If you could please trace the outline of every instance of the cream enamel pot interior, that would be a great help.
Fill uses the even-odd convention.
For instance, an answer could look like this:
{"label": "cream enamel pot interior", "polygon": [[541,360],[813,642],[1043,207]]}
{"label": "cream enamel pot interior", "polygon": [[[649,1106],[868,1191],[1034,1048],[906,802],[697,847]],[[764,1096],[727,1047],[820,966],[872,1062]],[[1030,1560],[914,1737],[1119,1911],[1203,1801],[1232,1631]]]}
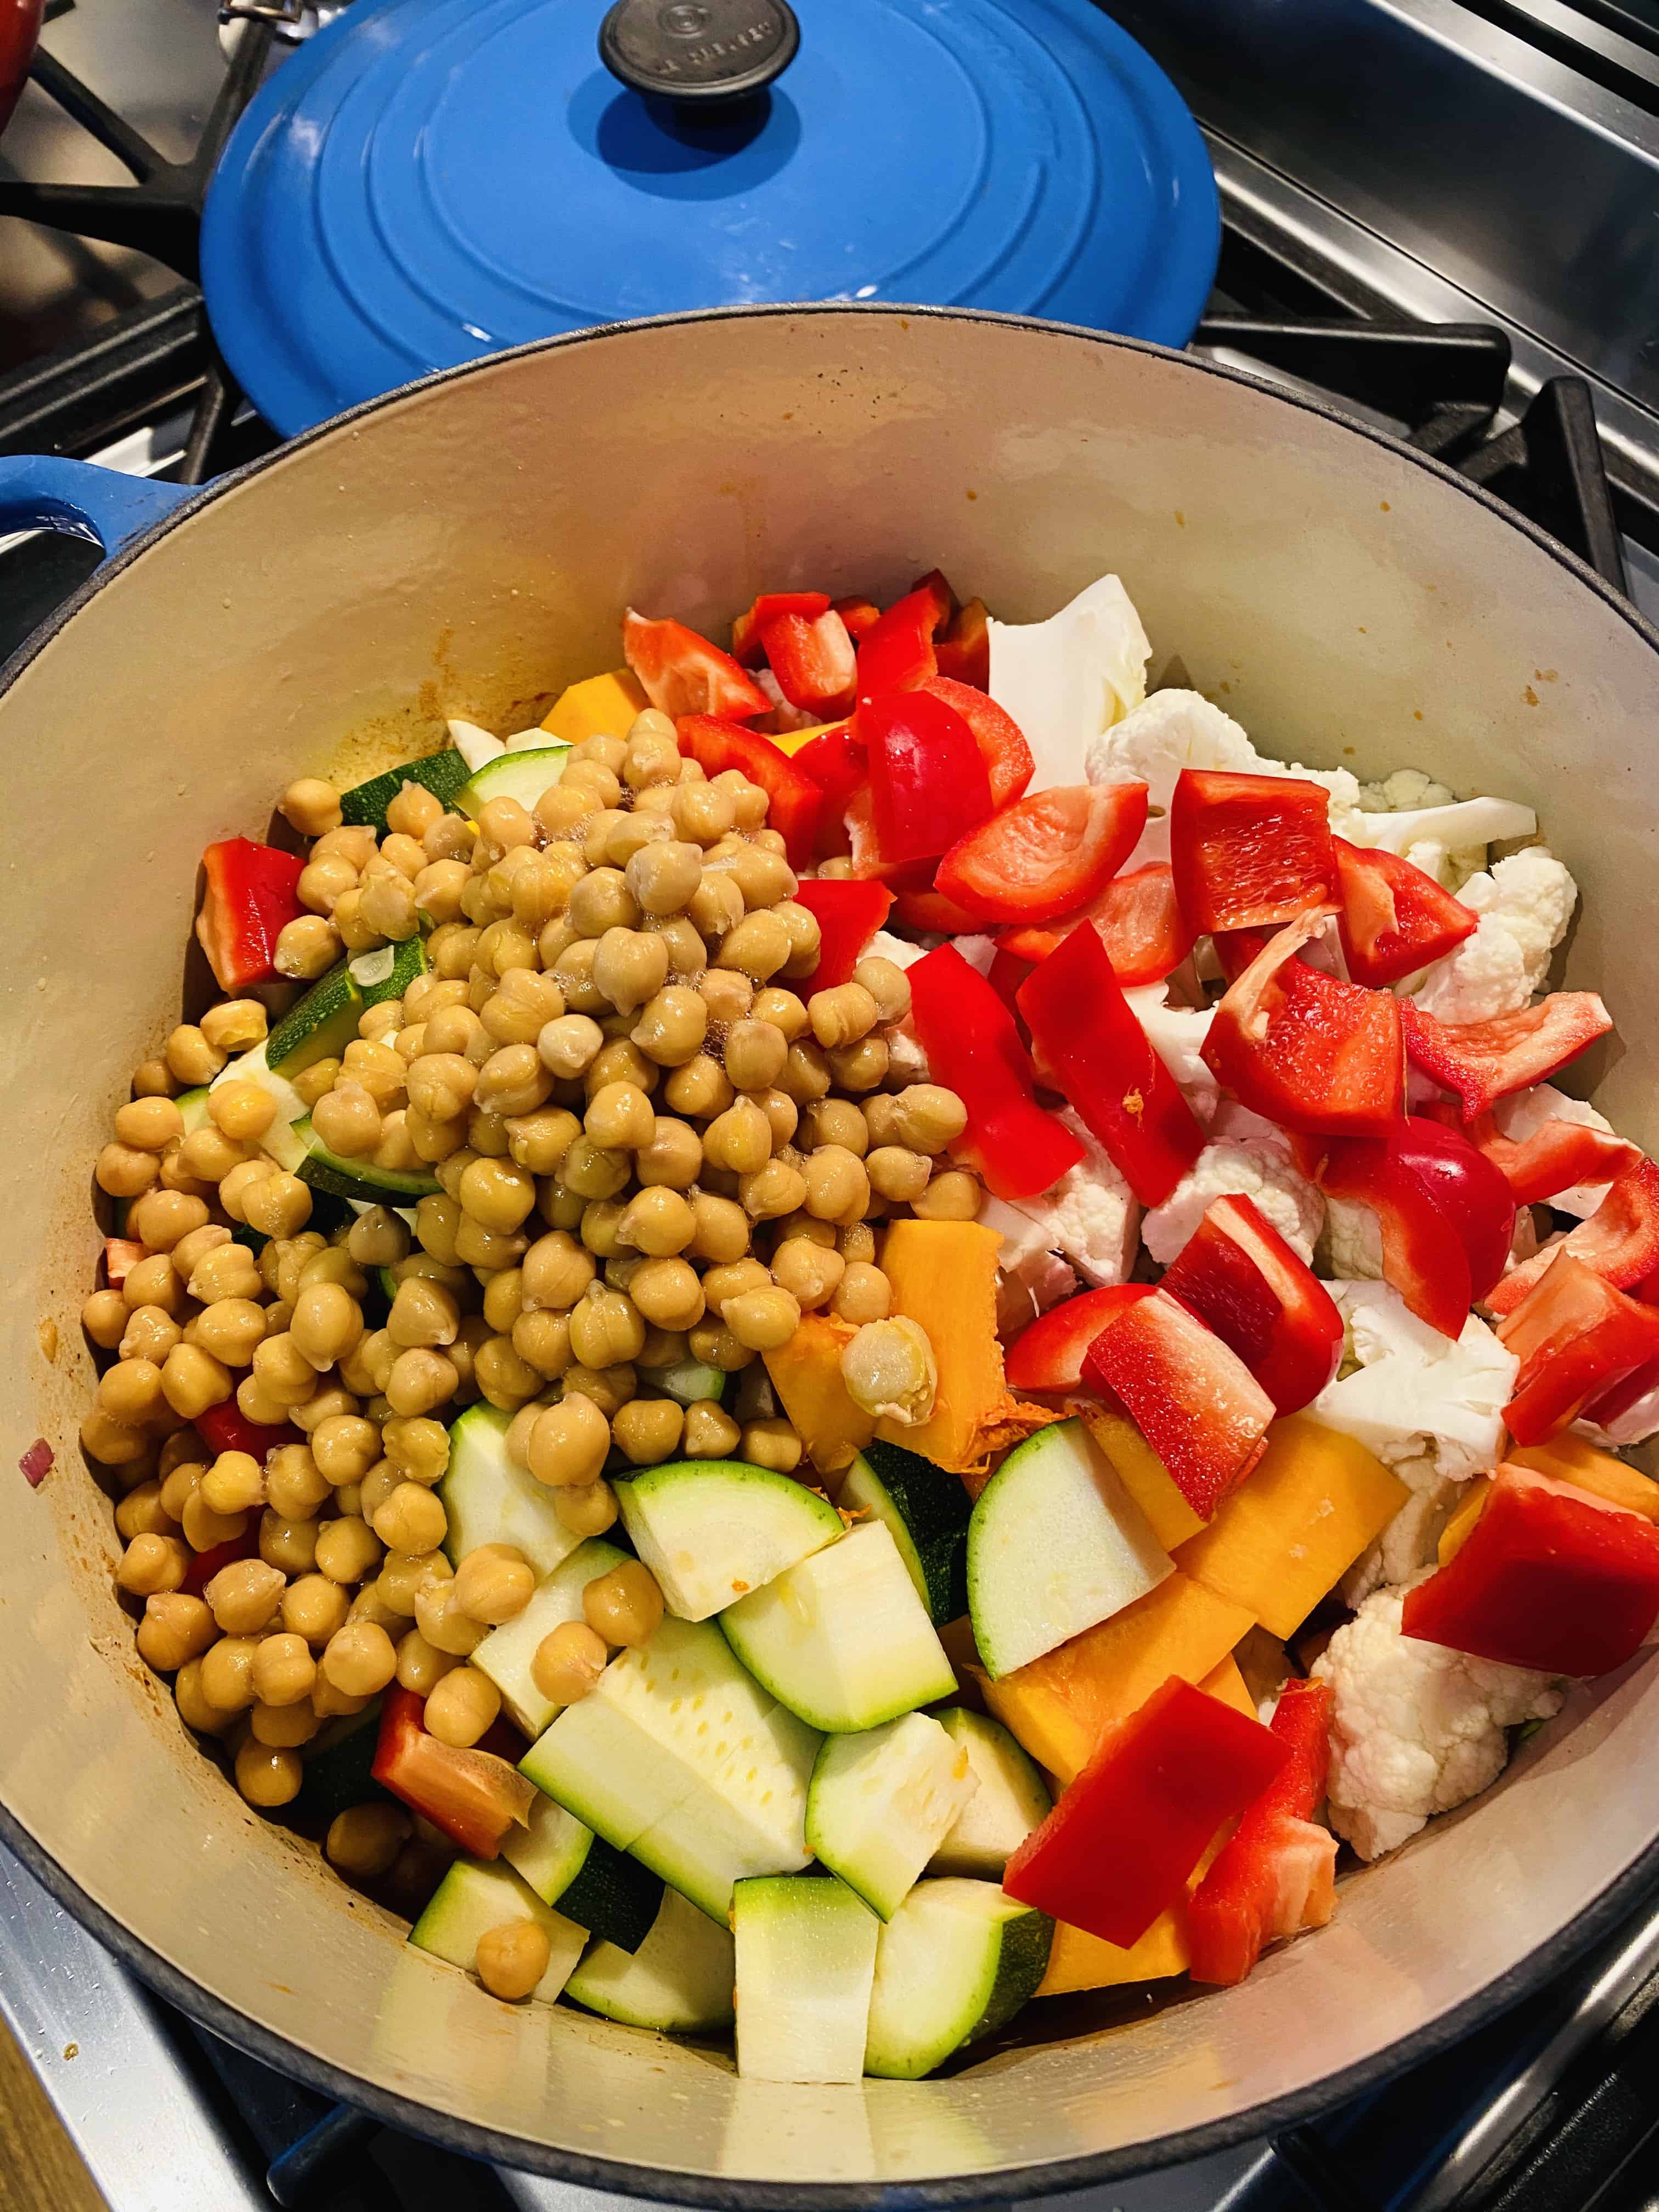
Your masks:
{"label": "cream enamel pot interior", "polygon": [[[132,1069],[177,1014],[198,852],[211,836],[264,830],[276,790],[299,771],[376,768],[436,741],[446,713],[511,728],[566,681],[615,664],[623,605],[716,627],[763,585],[893,592],[935,562],[1009,618],[1040,618],[1106,568],[1121,574],[1154,641],[1153,678],[1175,658],[1273,754],[1373,774],[1420,763],[1454,785],[1533,803],[1583,891],[1565,979],[1606,991],[1618,1042],[1579,1073],[1622,1130],[1659,1147],[1659,987],[1638,950],[1659,939],[1652,744],[1659,723],[1659,641],[1580,564],[1433,464],[1369,431],[1184,357],[1042,324],[906,310],[745,310],[611,329],[482,362],[367,407],[191,501],[109,565],[10,667],[0,707],[9,769],[10,952],[2,988],[13,1291],[3,1310],[8,1465],[41,1432],[58,1462],[40,1492],[6,1474],[0,1605],[0,1830],[70,1908],[180,2004],[231,2039],[402,2124],[516,2164],[629,2192],[757,2208],[976,2202],[1082,2186],[1275,2126],[1436,2047],[1528,1988],[1634,1901],[1659,1835],[1659,1694],[1642,1664],[1578,1693],[1491,1794],[1344,1886],[1335,1924],[1270,1958],[1240,1990],[1145,2002],[1053,2000],[1024,2016],[1030,2036],[938,2082],[823,2089],[738,2081],[724,2052],[638,2035],[566,2008],[509,2009],[402,1943],[402,1927],[336,1883],[309,1848],[252,1814],[185,1736],[111,1589],[112,1518],[75,1445],[92,1373],[76,1319],[96,1254],[88,1168]],[[97,507],[57,482],[39,512]],[[0,463],[0,498],[17,492],[32,465]]]}

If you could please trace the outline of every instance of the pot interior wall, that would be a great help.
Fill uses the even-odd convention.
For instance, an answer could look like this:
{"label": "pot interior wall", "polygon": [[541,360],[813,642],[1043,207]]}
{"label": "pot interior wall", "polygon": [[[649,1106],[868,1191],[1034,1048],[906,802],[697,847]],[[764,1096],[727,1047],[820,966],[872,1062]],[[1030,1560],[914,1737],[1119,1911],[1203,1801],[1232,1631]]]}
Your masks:
{"label": "pot interior wall", "polygon": [[1659,1822],[1659,1711],[1639,1670],[1600,1685],[1522,1753],[1500,1790],[1347,1887],[1334,1928],[1267,1963],[1245,1987],[1092,2029],[1085,2008],[1029,2015],[1042,2044],[995,2054],[943,2083],[811,2091],[737,2081],[721,2052],[653,2041],[564,2010],[511,2011],[401,1945],[399,1927],[320,1872],[311,1850],[248,1813],[184,1736],[109,1590],[113,1533],[74,1440],[90,1376],[75,1318],[96,1253],[88,1167],[130,1073],[177,1012],[198,854],[210,836],[264,829],[276,790],[302,769],[378,763],[435,741],[447,712],[506,725],[566,680],[615,664],[623,605],[714,624],[765,584],[892,592],[935,562],[1006,617],[1040,617],[1105,568],[1121,574],[1153,637],[1155,673],[1174,656],[1272,752],[1374,774],[1407,764],[1534,803],[1586,894],[1565,977],[1608,992],[1620,1036],[1591,1070],[1607,1111],[1651,1146],[1659,1007],[1630,953],[1659,929],[1649,734],[1659,721],[1659,660],[1640,632],[1552,553],[1383,443],[1192,364],[1080,336],[952,317],[808,309],[641,327],[489,362],[290,450],[130,561],[20,670],[0,707],[9,740],[12,949],[0,990],[15,1281],[2,1318],[9,1461],[44,1432],[58,1462],[39,1494],[10,1477],[0,1597],[0,1803],[81,1892],[202,1992],[343,2075],[514,2139],[523,2164],[572,2154],[634,2164],[613,2185],[901,2182],[1125,2153],[1314,2084],[1439,2020],[1564,1929],[1644,1850]]}

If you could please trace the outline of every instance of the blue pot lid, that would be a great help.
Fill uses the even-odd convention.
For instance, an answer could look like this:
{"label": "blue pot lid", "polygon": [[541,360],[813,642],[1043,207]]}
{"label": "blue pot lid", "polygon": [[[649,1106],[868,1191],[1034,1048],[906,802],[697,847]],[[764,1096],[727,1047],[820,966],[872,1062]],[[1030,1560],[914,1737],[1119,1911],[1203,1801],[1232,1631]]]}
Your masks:
{"label": "blue pot lid", "polygon": [[[799,0],[799,44],[781,77],[743,103],[708,109],[641,94],[603,66],[596,43],[603,10],[575,0],[359,0],[276,71],[240,120],[209,191],[201,243],[202,280],[215,336],[236,378],[273,427],[289,434],[422,374],[526,341],[631,317],[726,304],[843,300],[950,305],[1042,315],[1180,346],[1190,337],[1212,282],[1220,232],[1214,182],[1199,131],[1162,71],[1091,0]],[[684,0],[655,0],[665,22],[684,25],[706,12]]]}

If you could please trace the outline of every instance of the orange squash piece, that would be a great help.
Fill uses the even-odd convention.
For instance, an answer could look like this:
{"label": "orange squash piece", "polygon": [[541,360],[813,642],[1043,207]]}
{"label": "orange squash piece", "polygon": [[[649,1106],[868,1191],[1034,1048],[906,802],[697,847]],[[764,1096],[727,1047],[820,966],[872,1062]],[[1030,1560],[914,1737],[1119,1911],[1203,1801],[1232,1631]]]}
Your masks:
{"label": "orange squash piece", "polygon": [[903,1219],[890,1225],[883,1245],[880,1262],[892,1289],[893,1310],[919,1324],[932,1343],[939,1379],[933,1413],[926,1423],[910,1427],[885,1418],[877,1425],[876,1435],[963,1477],[975,1497],[988,1480],[993,1459],[1038,1428],[1063,1418],[1057,1410],[1018,1401],[1007,1390],[996,1322],[996,1285],[1000,1239],[996,1231],[969,1222]]}
{"label": "orange squash piece", "polygon": [[1142,1598],[1062,1645],[996,1680],[975,1674],[988,1708],[1013,1735],[1032,1758],[1065,1784],[1075,1778],[1108,1729],[1135,1711],[1173,1674],[1200,1685],[1218,1668],[1253,1623],[1248,1609],[1177,1571]]}
{"label": "orange squash piece", "polygon": [[1491,1487],[1491,1477],[1480,1477],[1471,1481],[1462,1502],[1439,1536],[1437,1549],[1437,1565],[1443,1567],[1455,1557],[1473,1530],[1485,1509]]}
{"label": "orange squash piece", "polygon": [[1650,1522],[1659,1522],[1659,1484],[1618,1458],[1597,1449],[1586,1439],[1565,1431],[1536,1446],[1510,1448],[1504,1455],[1508,1461],[1576,1486],[1610,1503],[1632,1510]]}
{"label": "orange squash piece", "polygon": [[1182,1493],[1157,1454],[1127,1415],[1109,1412],[1097,1401],[1088,1401],[1077,1403],[1076,1411],[1146,1518],[1158,1543],[1168,1553],[1201,1532],[1206,1524]]}
{"label": "orange squash piece", "polygon": [[625,737],[633,720],[650,704],[641,685],[630,670],[625,668],[582,680],[566,688],[539,726],[554,738],[574,744],[595,735]]}
{"label": "orange squash piece", "polygon": [[850,1396],[841,1376],[841,1353],[856,1333],[854,1326],[830,1314],[805,1314],[786,1345],[763,1355],[769,1378],[815,1468],[827,1476],[846,1468],[875,1436],[876,1422]]}
{"label": "orange squash piece", "polygon": [[1407,1502],[1408,1489],[1358,1441],[1299,1414],[1273,1423],[1264,1455],[1254,1470],[1220,1506],[1208,1527],[1181,1546],[1175,1555],[1182,1571],[1210,1589],[1238,1603],[1275,1636],[1287,1638]]}

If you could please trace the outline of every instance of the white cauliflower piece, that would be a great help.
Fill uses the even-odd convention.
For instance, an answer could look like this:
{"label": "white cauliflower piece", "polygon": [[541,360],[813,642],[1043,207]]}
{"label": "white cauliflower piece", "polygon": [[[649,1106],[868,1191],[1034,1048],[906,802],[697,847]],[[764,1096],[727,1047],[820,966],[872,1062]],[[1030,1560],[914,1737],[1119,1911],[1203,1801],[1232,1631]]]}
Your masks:
{"label": "white cauliflower piece", "polygon": [[1499,1776],[1508,1759],[1506,1729],[1558,1712],[1563,1695],[1542,1673],[1486,1661],[1401,1634],[1402,1592],[1389,1589],[1368,1597],[1353,1620],[1338,1630],[1312,1672],[1334,1691],[1328,1809],[1331,1826],[1369,1861],[1397,1848],[1424,1826],[1429,1818],[1476,1796]]}
{"label": "white cauliflower piece", "polygon": [[1291,1150],[1289,1135],[1279,1124],[1230,1098],[1222,1098],[1209,1124],[1209,1133],[1213,1141],[1256,1139],[1273,1146],[1289,1157]]}
{"label": "white cauliflower piece", "polygon": [[[1613,1126],[1590,1104],[1571,1097],[1546,1082],[1498,1100],[1492,1111],[1500,1135],[1522,1144],[1550,1120],[1567,1121],[1612,1134]],[[1596,1211],[1611,1186],[1608,1182],[1574,1186],[1552,1197],[1550,1206],[1583,1219]]]}
{"label": "white cauliflower piece", "polygon": [[1148,819],[1139,842],[1124,864],[1125,872],[1155,861],[1170,860],[1168,812],[1177,778],[1184,769],[1225,769],[1250,773],[1264,772],[1264,765],[1243,726],[1196,691],[1172,689],[1157,692],[1089,744],[1085,762],[1086,781],[1097,785],[1145,781],[1148,787]]}
{"label": "white cauliflower piece", "polygon": [[1126,989],[1125,996],[1157,1054],[1169,1069],[1199,1121],[1207,1127],[1220,1103],[1219,1085],[1200,1055],[1215,1010],[1170,1006],[1166,1001],[1166,985],[1163,982]]}
{"label": "white cauliflower piece", "polygon": [[1659,1385],[1656,1385],[1603,1427],[1583,1418],[1572,1425],[1573,1431],[1588,1438],[1601,1449],[1616,1452],[1644,1443],[1659,1431]]}
{"label": "white cauliflower piece", "polygon": [[1479,1317],[1471,1314],[1455,1343],[1411,1314],[1396,1290],[1377,1280],[1334,1280],[1327,1285],[1343,1317],[1356,1370],[1328,1386],[1307,1409],[1311,1418],[1354,1437],[1391,1468],[1425,1455],[1432,1456],[1441,1477],[1460,1482],[1498,1463],[1504,1439],[1503,1409],[1510,1397],[1519,1363]]}
{"label": "white cauliflower piece", "polygon": [[989,621],[989,694],[1018,723],[1033,754],[1034,773],[1028,788],[1034,793],[1083,781],[1085,757],[1092,740],[1139,706],[1146,696],[1145,670],[1152,648],[1133,605],[1118,577],[1103,575],[1045,622],[1020,625]]}
{"label": "white cauliflower piece", "polygon": [[1293,1166],[1285,1149],[1257,1139],[1249,1138],[1208,1144],[1168,1198],[1146,1212],[1142,1225],[1143,1238],[1155,1261],[1168,1267],[1195,1232],[1209,1205],[1219,1196],[1236,1194],[1250,1197],[1268,1222],[1306,1262],[1310,1260],[1325,1212],[1322,1193]]}
{"label": "white cauliflower piece", "polygon": [[1086,1158],[1045,1192],[1034,1198],[1011,1202],[1012,1209],[1031,1221],[1046,1240],[1045,1249],[1060,1252],[1090,1285],[1098,1287],[1126,1282],[1136,1255],[1141,1211],[1127,1182],[1080,1118],[1068,1107],[1057,1116],[1086,1148]]}
{"label": "white cauliflower piece", "polygon": [[1484,797],[1451,803],[1425,804],[1412,809],[1375,811],[1363,805],[1363,798],[1351,826],[1340,832],[1353,843],[1407,854],[1414,844],[1432,841],[1450,854],[1536,834],[1537,818],[1532,809],[1513,801]]}
{"label": "white cauliflower piece", "polygon": [[998,1331],[1006,1342],[1011,1340],[1032,1321],[1079,1288],[1079,1280],[1071,1266],[1053,1249],[1045,1225],[988,1194],[981,1206],[978,1220],[997,1231],[1002,1241],[999,1255]]}
{"label": "white cauliflower piece", "polygon": [[1358,804],[1362,811],[1373,813],[1401,812],[1451,805],[1455,796],[1449,788],[1434,780],[1420,769],[1401,769],[1383,779],[1362,785]]}
{"label": "white cauliflower piece", "polygon": [[1522,1010],[1546,981],[1552,952],[1565,936],[1577,900],[1577,888],[1567,869],[1541,847],[1532,847],[1497,863],[1490,872],[1473,875],[1462,886],[1459,898],[1480,917],[1476,931],[1453,951],[1430,966],[1413,1002],[1449,1024],[1478,1022]]}
{"label": "white cauliflower piece", "polygon": [[1327,1194],[1324,1226],[1315,1263],[1316,1273],[1340,1279],[1380,1280],[1382,1272],[1382,1225],[1375,1211],[1365,1204]]}
{"label": "white cauliflower piece", "polygon": [[988,934],[957,936],[951,940],[956,951],[982,977],[987,975],[996,957],[998,947],[995,939]]}
{"label": "white cauliflower piece", "polygon": [[1437,1564],[1439,1538],[1463,1497],[1462,1485],[1444,1476],[1432,1452],[1394,1462],[1391,1470],[1412,1493],[1379,1537],[1347,1571],[1340,1586],[1343,1603],[1355,1610],[1379,1587],[1398,1587],[1411,1581],[1423,1568]]}

